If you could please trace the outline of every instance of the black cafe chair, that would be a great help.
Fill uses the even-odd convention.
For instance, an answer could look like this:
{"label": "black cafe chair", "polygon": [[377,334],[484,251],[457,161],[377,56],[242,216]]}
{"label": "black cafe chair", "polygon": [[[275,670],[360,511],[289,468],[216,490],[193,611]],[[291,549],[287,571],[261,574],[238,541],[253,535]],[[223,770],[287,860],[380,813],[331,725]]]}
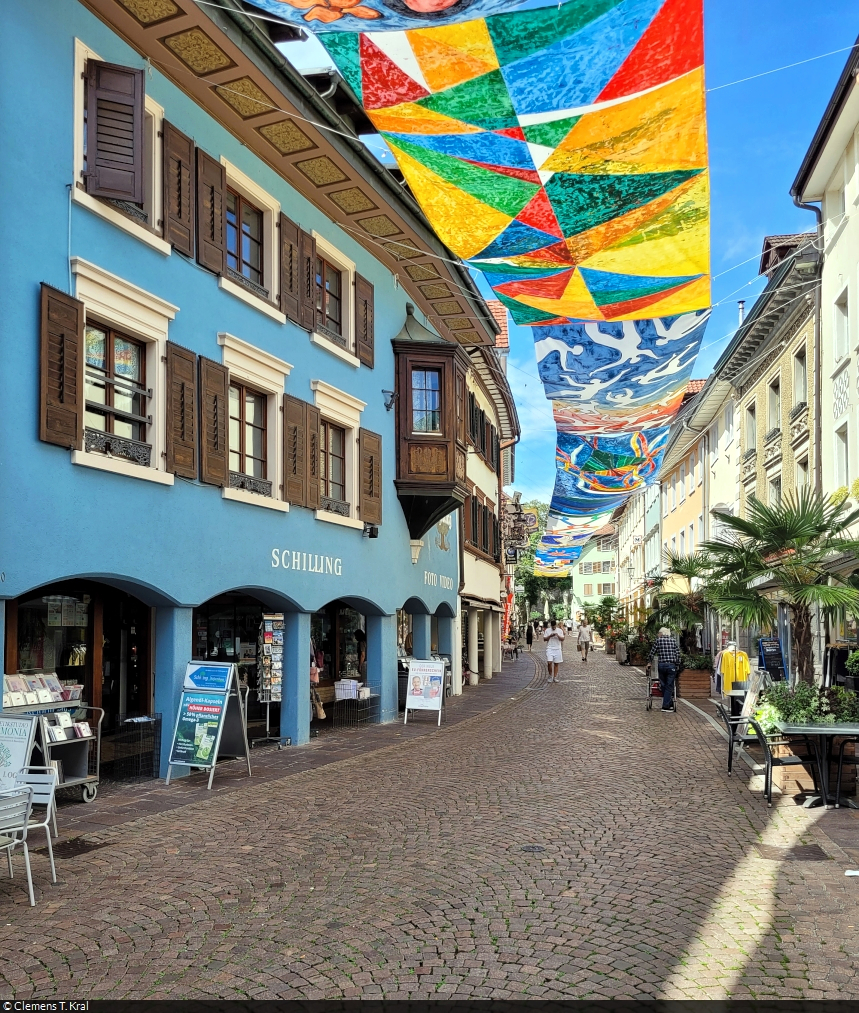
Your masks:
{"label": "black cafe chair", "polygon": [[839,755],[837,773],[836,794],[835,807],[840,809],[841,795],[842,774],[845,761],[845,747],[849,744],[854,744],[854,753],[852,758],[848,757],[846,762],[859,766],[859,757],[855,748],[855,745],[859,744],[859,738],[855,737],[846,737],[841,742],[839,750]]}

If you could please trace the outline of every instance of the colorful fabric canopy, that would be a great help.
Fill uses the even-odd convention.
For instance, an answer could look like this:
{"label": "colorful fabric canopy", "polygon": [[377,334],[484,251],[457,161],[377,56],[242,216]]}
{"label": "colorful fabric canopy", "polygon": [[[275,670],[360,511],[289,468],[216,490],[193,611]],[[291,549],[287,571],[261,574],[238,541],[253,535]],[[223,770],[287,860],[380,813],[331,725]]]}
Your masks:
{"label": "colorful fabric canopy", "polygon": [[[328,30],[321,39],[390,147],[410,187],[440,238],[457,254],[482,272],[516,323],[533,325],[538,367],[558,428],[556,479],[549,526],[538,553],[536,573],[566,575],[585,542],[631,494],[656,480],[670,423],[679,406],[702,337],[710,301],[708,184],[701,0],[571,0],[558,5],[516,11],[508,0],[445,3],[438,0],[367,0],[378,15],[372,28],[405,30],[361,32],[331,31],[353,23],[310,7]],[[371,15],[345,3],[336,9],[369,21]],[[462,21],[462,13],[500,12],[474,20]],[[265,7],[283,12],[290,5],[264,0]],[[288,0],[295,9],[311,0]]]}

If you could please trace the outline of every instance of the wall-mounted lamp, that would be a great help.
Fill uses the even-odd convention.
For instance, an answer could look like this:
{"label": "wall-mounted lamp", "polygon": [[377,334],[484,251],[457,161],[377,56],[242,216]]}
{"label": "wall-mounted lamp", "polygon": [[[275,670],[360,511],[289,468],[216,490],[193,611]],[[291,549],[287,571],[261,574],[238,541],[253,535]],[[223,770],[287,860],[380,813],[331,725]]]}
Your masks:
{"label": "wall-mounted lamp", "polygon": [[378,526],[369,524],[365,522],[363,529],[363,536],[373,539],[378,538]]}
{"label": "wall-mounted lamp", "polygon": [[398,396],[397,392],[383,389],[382,392],[384,396],[384,406],[387,411],[391,411],[393,408]]}

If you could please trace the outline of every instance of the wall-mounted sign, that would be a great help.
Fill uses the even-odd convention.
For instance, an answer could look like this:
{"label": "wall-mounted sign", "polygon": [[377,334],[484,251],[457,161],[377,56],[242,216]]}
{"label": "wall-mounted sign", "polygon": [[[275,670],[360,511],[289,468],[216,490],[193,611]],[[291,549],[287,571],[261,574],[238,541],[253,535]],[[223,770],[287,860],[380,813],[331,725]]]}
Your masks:
{"label": "wall-mounted sign", "polygon": [[428,571],[424,571],[424,584],[435,587],[440,587],[448,590],[452,590],[454,585],[453,578],[440,574]]}
{"label": "wall-mounted sign", "polygon": [[271,567],[280,568],[327,575],[342,576],[342,558],[308,552],[276,548],[271,550]]}

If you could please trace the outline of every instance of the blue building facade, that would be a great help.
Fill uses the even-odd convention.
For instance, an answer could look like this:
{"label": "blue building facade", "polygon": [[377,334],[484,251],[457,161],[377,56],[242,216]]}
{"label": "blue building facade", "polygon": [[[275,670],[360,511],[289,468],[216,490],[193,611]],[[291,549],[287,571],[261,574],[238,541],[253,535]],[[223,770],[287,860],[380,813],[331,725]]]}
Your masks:
{"label": "blue building facade", "polygon": [[[1,220],[3,269],[0,393],[2,539],[0,558],[5,673],[50,672],[85,685],[85,697],[106,710],[106,728],[126,713],[162,713],[166,748],[186,663],[193,658],[235,659],[254,686],[257,633],[263,612],[284,612],[282,734],[301,744],[311,735],[310,668],[320,664],[322,689],[346,670],[359,669],[380,694],[382,721],[397,714],[397,653],[408,632],[413,655],[453,654],[459,580],[459,527],[454,511],[462,497],[431,468],[410,483],[411,496],[427,481],[427,530],[408,520],[397,489],[399,404],[417,396],[401,387],[392,340],[402,333],[408,310],[445,343],[491,343],[495,328],[478,294],[431,233],[412,200],[356,140],[354,127],[292,70],[260,26],[241,13],[198,7],[189,0],[10,1],[1,12],[2,137],[18,139],[0,156],[0,175],[10,201]],[[432,406],[456,396],[424,365],[423,424],[437,426]]]}

